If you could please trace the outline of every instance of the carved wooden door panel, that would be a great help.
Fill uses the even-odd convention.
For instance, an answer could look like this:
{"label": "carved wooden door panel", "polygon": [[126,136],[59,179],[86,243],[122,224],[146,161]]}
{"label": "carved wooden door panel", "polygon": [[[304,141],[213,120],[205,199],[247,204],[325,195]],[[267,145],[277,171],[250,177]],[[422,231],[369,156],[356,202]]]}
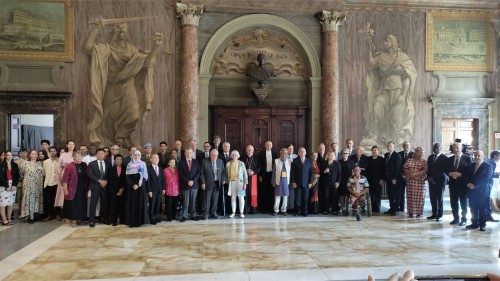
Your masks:
{"label": "carved wooden door panel", "polygon": [[263,148],[266,141],[271,140],[275,149],[278,150],[291,144],[297,147],[306,145],[305,114],[307,109],[301,108],[277,108],[245,107],[229,107],[213,107],[212,114],[213,133],[221,136],[222,140],[230,142],[232,149],[236,149],[243,153],[247,145],[251,144],[255,147],[257,151]]}

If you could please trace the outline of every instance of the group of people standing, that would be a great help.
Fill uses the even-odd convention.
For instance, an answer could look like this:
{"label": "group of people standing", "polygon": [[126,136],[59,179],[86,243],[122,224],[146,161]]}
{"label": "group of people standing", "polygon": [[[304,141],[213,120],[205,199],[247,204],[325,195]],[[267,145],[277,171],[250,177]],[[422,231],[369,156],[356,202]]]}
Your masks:
{"label": "group of people standing", "polygon": [[[422,218],[426,183],[428,180],[432,213],[428,218],[440,221],[443,215],[443,196],[445,184],[449,182],[451,207],[454,218],[451,224],[466,225],[467,204],[471,209],[473,223],[466,227],[483,230],[487,220],[493,220],[489,206],[489,196],[495,177],[498,182],[499,153],[495,150],[488,161],[484,161],[484,152],[476,151],[474,159],[463,154],[460,143],[453,144],[453,157],[442,155],[440,144],[434,144],[433,153],[425,161],[423,148],[418,147],[412,152],[408,141],[403,143],[403,151],[396,152],[394,142],[387,142],[385,155],[380,155],[378,146],[372,146],[370,156],[365,155],[363,147],[354,148],[352,139],[346,139],[345,148],[340,151],[337,143],[332,143],[328,152],[324,144],[318,145],[318,149],[307,157],[307,150],[301,146],[295,155],[293,145],[282,148],[276,153],[270,140],[266,142],[263,149],[256,155],[253,145],[248,145],[242,155],[227,142],[222,143],[220,137],[215,136],[212,142],[204,142],[203,150],[197,149],[197,143],[193,140],[184,148],[179,140],[169,152],[167,142],[160,142],[160,151],[154,155],[150,142],[143,146],[144,155],[134,146],[129,147],[127,158],[119,154],[120,148],[115,145],[109,149],[83,145],[76,151],[74,141],[68,141],[63,153],[43,140],[41,151],[47,151],[46,156],[33,149],[14,163],[11,151],[6,153],[0,167],[0,185],[12,190],[22,186],[21,208],[20,217],[27,217],[29,222],[33,222],[36,214],[45,214],[45,221],[66,217],[74,226],[88,220],[90,228],[98,222],[115,225],[119,222],[135,228],[146,223],[157,224],[165,214],[167,221],[180,221],[216,218],[220,215],[233,217],[238,213],[240,217],[257,212],[286,216],[291,208],[295,215],[306,216],[310,213],[347,214],[350,204],[358,221],[369,197],[372,213],[380,213],[382,186],[386,185],[390,206],[386,214],[393,215],[405,210],[405,201],[409,217]],[[2,224],[11,224],[12,207],[1,208]]]}

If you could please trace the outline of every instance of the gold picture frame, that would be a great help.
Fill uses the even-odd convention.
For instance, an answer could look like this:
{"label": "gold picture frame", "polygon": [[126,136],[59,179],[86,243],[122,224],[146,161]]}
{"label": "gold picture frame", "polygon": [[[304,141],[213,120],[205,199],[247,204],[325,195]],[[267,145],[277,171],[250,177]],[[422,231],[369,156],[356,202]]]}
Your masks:
{"label": "gold picture frame", "polygon": [[492,13],[488,12],[459,11],[429,11],[426,16],[426,71],[493,71],[494,33],[491,23],[492,19]]}
{"label": "gold picture frame", "polygon": [[74,5],[72,0],[0,0],[0,60],[23,60],[46,61],[55,61],[74,62]]}

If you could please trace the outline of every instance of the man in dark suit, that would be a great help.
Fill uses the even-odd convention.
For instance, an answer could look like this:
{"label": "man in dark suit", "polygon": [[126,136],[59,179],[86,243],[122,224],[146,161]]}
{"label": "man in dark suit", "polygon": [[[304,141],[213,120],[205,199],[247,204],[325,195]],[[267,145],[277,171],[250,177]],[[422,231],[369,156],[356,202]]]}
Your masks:
{"label": "man in dark suit", "polygon": [[[197,143],[195,140],[191,140],[189,143],[189,148],[191,148],[193,152],[193,159],[197,160],[200,165],[203,158],[203,152],[197,148]],[[185,160],[185,153],[181,156],[183,156]]]}
{"label": "man in dark suit", "polygon": [[[230,198],[231,197],[227,195],[228,191],[228,183],[226,182],[223,186],[222,193],[221,191],[220,196],[218,204],[218,209],[219,213],[223,213],[225,207],[225,210],[231,210]],[[231,159],[230,156],[230,144],[229,142],[225,142],[221,145],[220,146],[222,151],[220,152],[218,156],[223,162],[224,168]],[[225,203],[225,206],[223,206],[223,203]],[[221,198],[224,197],[226,198]]]}
{"label": "man in dark suit", "polygon": [[147,164],[148,176],[147,184],[146,182],[149,201],[149,212],[148,210],[149,220],[150,224],[155,225],[161,221],[159,214],[159,206],[161,202],[161,199],[164,193],[163,167],[159,165],[159,156],[156,154],[152,154],[150,157],[151,164]]}
{"label": "man in dark suit", "polygon": [[298,151],[299,157],[295,158],[292,163],[291,172],[291,183],[294,189],[295,193],[295,215],[301,214],[303,216],[308,216],[308,210],[309,190],[312,186],[311,182],[312,176],[312,164],[310,159],[306,158],[306,152],[305,148],[301,147]]}
{"label": "man in dark suit", "polygon": [[[449,223],[453,225],[458,224],[463,227],[466,223],[467,207],[467,181],[465,177],[466,168],[473,162],[470,157],[462,153],[462,147],[461,143],[454,143],[452,146],[452,152],[454,155],[448,158],[448,164],[447,162],[446,172],[449,177],[449,181],[450,203],[454,219]],[[461,209],[461,219],[459,216],[459,202]]]}
{"label": "man in dark suit", "polygon": [[399,194],[399,190],[397,186],[397,180],[400,175],[401,171],[401,163],[402,161],[400,155],[394,151],[395,147],[394,142],[390,141],[387,144],[387,153],[385,153],[386,171],[386,176],[385,178],[390,205],[390,209],[384,213],[395,216],[399,210],[399,202],[400,198]]}
{"label": "man in dark suit", "polygon": [[[109,162],[105,161],[105,153],[104,149],[100,148],[96,151],[97,159],[89,163],[87,172],[89,180],[89,190],[91,191],[91,195],[89,211],[89,227],[95,227],[95,221],[96,209],[98,201],[102,196],[101,202],[106,202],[106,189],[108,185],[109,174],[111,169]],[[106,204],[101,204],[100,214],[106,223],[107,217],[107,206],[103,206]]]}
{"label": "man in dark suit", "polygon": [[181,222],[187,221],[189,215],[192,220],[198,221],[198,218],[196,217],[195,206],[197,194],[199,186],[200,170],[199,162],[193,159],[193,151],[190,147],[185,150],[185,158],[179,162],[179,167],[180,187],[182,192],[183,206],[183,212]]}
{"label": "man in dark suit", "polygon": [[405,206],[405,198],[406,180],[404,176],[403,167],[406,161],[414,156],[414,152],[411,151],[411,145],[409,141],[404,141],[402,145],[404,151],[400,151],[399,154],[402,161],[401,162],[401,172],[397,180],[397,184],[399,191],[399,206],[398,210],[402,212],[404,212]]}
{"label": "man in dark suit", "polygon": [[324,167],[327,160],[326,147],[324,143],[320,143],[317,150],[318,156],[317,161],[320,167]]}
{"label": "man in dark suit", "polygon": [[432,209],[432,215],[426,218],[430,220],[435,219],[436,221],[440,221],[443,215],[443,195],[445,187],[446,181],[446,166],[448,162],[448,158],[441,153],[441,146],[438,142],[433,145],[433,154],[428,156],[427,165],[427,172],[429,187],[429,198],[431,203]]}
{"label": "man in dark suit", "polygon": [[465,228],[470,229],[475,229],[479,228],[480,231],[485,231],[487,216],[487,210],[489,203],[489,182],[493,175],[493,167],[488,163],[484,161],[484,152],[478,149],[474,154],[475,163],[471,163],[466,170],[466,180],[468,189],[467,196],[469,201],[472,217],[471,219],[472,223]]}
{"label": "man in dark suit", "polygon": [[216,135],[214,135],[212,141],[211,145],[212,149],[215,149],[220,153],[218,154],[222,153],[222,144],[220,136]]}
{"label": "man in dark suit", "polygon": [[158,155],[160,160],[158,165],[159,165],[162,167],[167,167],[168,162],[170,158],[170,156],[168,152],[168,144],[164,141],[163,141],[159,143],[160,149]]}
{"label": "man in dark suit", "polygon": [[357,146],[355,150],[355,155],[352,155],[349,157],[351,161],[361,169],[361,175],[365,176],[366,178],[366,169],[368,165],[368,158],[364,153],[364,148],[360,146]]}
{"label": "man in dark suit", "polygon": [[239,159],[246,165],[249,184],[246,190],[246,196],[247,200],[245,200],[246,205],[245,208],[245,213],[253,214],[258,211],[259,206],[258,203],[258,176],[261,170],[261,164],[257,156],[253,154],[255,150],[252,144],[246,147],[246,153]]}
{"label": "man in dark suit", "polygon": [[225,167],[222,160],[218,158],[218,152],[215,148],[210,152],[210,156],[202,161],[201,168],[201,176],[200,174],[201,187],[203,190],[202,215],[205,220],[209,218],[218,218],[217,211],[219,192],[221,187],[225,184],[226,180],[226,176]]}
{"label": "man in dark suit", "polygon": [[202,160],[210,158],[210,154],[212,149],[210,142],[204,142],[203,147],[203,151]]}
{"label": "man in dark suit", "polygon": [[259,190],[258,191],[258,204],[261,212],[274,212],[274,187],[271,183],[272,174],[274,161],[278,156],[273,150],[273,143],[268,140],[265,144],[265,148],[259,152],[259,159],[261,166]]}

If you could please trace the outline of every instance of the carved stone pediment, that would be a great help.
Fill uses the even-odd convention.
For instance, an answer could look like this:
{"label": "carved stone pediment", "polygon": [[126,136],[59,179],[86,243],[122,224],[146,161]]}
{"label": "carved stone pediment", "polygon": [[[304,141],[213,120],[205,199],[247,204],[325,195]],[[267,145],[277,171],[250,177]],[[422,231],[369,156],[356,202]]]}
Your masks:
{"label": "carved stone pediment", "polygon": [[283,34],[277,31],[261,28],[245,30],[233,35],[222,47],[220,52],[216,55],[213,70],[213,75],[234,76],[245,76],[248,69],[257,66],[257,55],[263,52],[266,56],[266,62],[265,66],[273,70],[278,77],[299,77],[306,78],[308,75],[302,55],[298,48]]}

